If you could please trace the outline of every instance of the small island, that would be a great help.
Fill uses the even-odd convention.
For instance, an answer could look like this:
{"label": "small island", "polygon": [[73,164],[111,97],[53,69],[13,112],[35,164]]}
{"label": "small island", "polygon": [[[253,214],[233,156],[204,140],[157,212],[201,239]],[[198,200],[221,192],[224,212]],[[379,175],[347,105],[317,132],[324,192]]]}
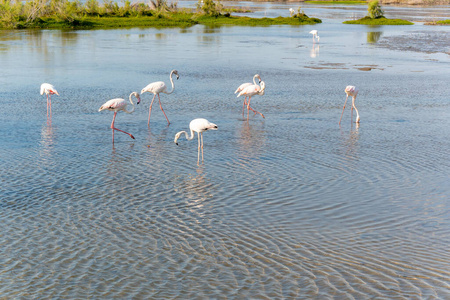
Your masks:
{"label": "small island", "polygon": [[323,22],[317,18],[311,18],[302,12],[292,14],[288,17],[264,18],[256,18],[232,16],[231,12],[236,12],[236,9],[226,9],[220,3],[213,0],[198,0],[197,9],[178,8],[176,3],[169,4],[166,0],[151,0],[149,4],[143,3],[131,4],[130,0],[125,0],[123,5],[119,6],[117,2],[109,0],[100,5],[97,0],[88,0],[83,4],[75,0],[51,0],[47,2],[33,1],[23,2],[19,0],[0,1],[0,28],[11,29],[36,28],[55,29],[99,29],[133,27],[187,27],[199,24],[211,26],[231,25],[246,26],[293,25],[311,25]]}
{"label": "small island", "polygon": [[368,5],[368,13],[369,15],[362,18],[358,20],[344,21],[343,24],[351,24],[372,25],[413,25],[415,24],[407,20],[397,19],[389,19],[383,16],[384,13],[379,4],[378,0],[372,0]]}

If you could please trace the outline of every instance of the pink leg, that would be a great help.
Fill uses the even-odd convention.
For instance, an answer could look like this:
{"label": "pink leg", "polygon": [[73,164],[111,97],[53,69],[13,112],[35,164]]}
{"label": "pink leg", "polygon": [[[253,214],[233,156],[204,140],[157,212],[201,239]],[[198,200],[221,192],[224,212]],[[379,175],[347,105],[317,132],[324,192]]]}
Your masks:
{"label": "pink leg", "polygon": [[201,146],[202,160],[202,164],[204,160],[203,155],[203,133],[201,133]]}
{"label": "pink leg", "polygon": [[258,113],[264,118],[265,118],[263,114],[255,110],[253,110],[250,106],[250,102],[251,98],[250,96],[247,107],[248,108],[247,111],[247,116],[249,112],[249,110],[252,110],[255,114]]}
{"label": "pink leg", "polygon": [[128,135],[133,139],[135,139],[133,135],[129,133],[114,127],[115,118],[117,113],[116,111],[114,114],[113,120],[111,125],[111,129],[113,129],[113,144],[114,142],[114,130],[116,130],[124,133]]}
{"label": "pink leg", "polygon": [[348,99],[348,95],[347,95],[343,108],[341,115],[340,122],[339,120],[339,125],[340,125],[343,114],[345,109],[346,103]]}
{"label": "pink leg", "polygon": [[162,107],[160,99],[159,94],[158,95],[159,103],[160,107],[164,114],[168,123],[169,126],[170,124],[170,123]]}
{"label": "pink leg", "polygon": [[199,165],[200,150],[200,133],[196,133],[198,134],[198,161],[197,165]]}
{"label": "pink leg", "polygon": [[148,128],[149,126],[149,125],[151,114],[152,107],[154,100],[156,96],[156,94],[154,94],[154,96],[152,100],[151,104],[149,108],[149,112],[148,123]]}

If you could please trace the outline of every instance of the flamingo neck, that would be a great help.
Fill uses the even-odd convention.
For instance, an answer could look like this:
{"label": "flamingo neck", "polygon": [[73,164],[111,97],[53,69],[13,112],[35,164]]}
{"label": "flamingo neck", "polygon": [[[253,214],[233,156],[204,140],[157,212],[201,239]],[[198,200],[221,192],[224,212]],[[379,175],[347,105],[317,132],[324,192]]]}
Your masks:
{"label": "flamingo neck", "polygon": [[173,72],[173,70],[170,74],[170,81],[172,86],[172,90],[168,92],[166,92],[166,94],[170,94],[173,93],[174,89],[174,83],[172,78]]}
{"label": "flamingo neck", "polygon": [[129,97],[129,100],[132,105],[132,109],[130,111],[126,110],[126,106],[124,109],[125,112],[130,114],[134,112],[135,108],[135,106],[132,100],[132,95],[133,97],[134,93],[131,93]]}

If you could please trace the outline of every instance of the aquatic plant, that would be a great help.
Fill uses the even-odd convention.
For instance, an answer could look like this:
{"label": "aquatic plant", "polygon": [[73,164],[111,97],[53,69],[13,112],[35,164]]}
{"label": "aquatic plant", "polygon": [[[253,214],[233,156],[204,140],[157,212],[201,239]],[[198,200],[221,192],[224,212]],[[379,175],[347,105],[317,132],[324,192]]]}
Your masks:
{"label": "aquatic plant", "polygon": [[384,15],[384,11],[382,10],[378,0],[372,0],[368,5],[368,13],[369,17],[373,19],[376,18],[381,17]]}

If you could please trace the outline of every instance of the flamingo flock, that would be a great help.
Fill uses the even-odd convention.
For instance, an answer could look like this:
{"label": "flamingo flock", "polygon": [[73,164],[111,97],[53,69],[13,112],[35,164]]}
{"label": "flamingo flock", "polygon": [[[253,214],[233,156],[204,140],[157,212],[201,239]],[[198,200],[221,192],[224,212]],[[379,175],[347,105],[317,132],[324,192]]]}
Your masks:
{"label": "flamingo flock", "polygon": [[[159,93],[172,94],[175,89],[173,78],[174,74],[178,80],[180,76],[177,70],[173,69],[170,73],[169,78],[171,85],[171,90],[169,91],[167,85],[162,81],[153,82],[144,87],[140,93],[132,92],[129,96],[129,101],[133,107],[131,110],[127,110],[127,101],[122,98],[116,98],[109,100],[102,105],[98,111],[108,110],[114,112],[112,122],[110,127],[112,131],[112,142],[114,146],[114,132],[119,131],[128,135],[133,139],[136,138],[130,133],[115,127],[116,114],[120,111],[130,114],[135,111],[135,104],[131,97],[137,98],[136,106],[141,102],[141,95],[146,92],[152,93],[153,97],[150,105],[147,126],[150,127],[150,121],[152,106],[157,95],[160,108],[166,119],[169,126],[170,122],[162,106]],[[262,96],[265,94],[265,83],[259,74],[253,75],[253,83],[249,82],[241,84],[233,93],[238,94],[237,97],[244,96],[242,115],[247,107],[247,121],[248,119],[250,110],[264,118],[266,117],[260,112],[252,108],[250,104],[252,97],[257,95]],[[190,131],[190,135],[185,131],[179,131],[175,136],[174,141],[178,146],[178,140],[183,133],[188,141],[193,139],[196,131],[198,139],[198,158],[197,163],[199,166],[200,160],[200,151],[202,155],[202,164],[204,160],[203,155],[203,132],[210,130],[217,130],[218,126],[203,118],[196,118],[190,122],[189,127]],[[353,108],[357,113],[356,122],[359,125],[360,119],[359,113],[355,105],[356,98],[359,91],[355,86],[350,85],[345,87],[346,98],[339,122],[341,124],[342,119],[348,98],[352,96],[352,103],[351,110],[353,115]],[[46,94],[47,102],[47,119],[51,118],[52,113],[51,100],[51,95],[60,95],[52,84],[48,83],[43,83],[40,88],[40,95]],[[309,32],[313,35],[313,42],[320,40],[317,29]],[[255,80],[258,79],[258,84]]]}

